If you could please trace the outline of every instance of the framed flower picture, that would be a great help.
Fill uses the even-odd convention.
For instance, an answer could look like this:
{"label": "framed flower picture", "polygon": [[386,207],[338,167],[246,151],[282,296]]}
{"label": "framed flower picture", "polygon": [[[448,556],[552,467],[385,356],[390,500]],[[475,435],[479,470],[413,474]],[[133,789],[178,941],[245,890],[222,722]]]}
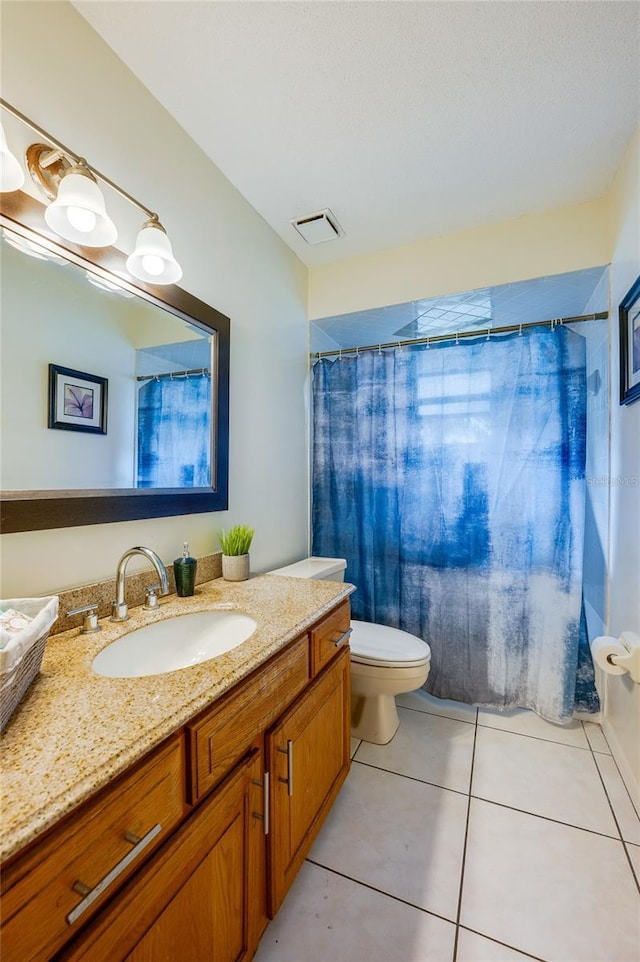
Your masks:
{"label": "framed flower picture", "polygon": [[620,404],[628,404],[640,399],[640,276],[619,304],[620,366]]}
{"label": "framed flower picture", "polygon": [[108,379],[49,363],[49,395],[48,428],[103,434],[107,434],[107,399]]}

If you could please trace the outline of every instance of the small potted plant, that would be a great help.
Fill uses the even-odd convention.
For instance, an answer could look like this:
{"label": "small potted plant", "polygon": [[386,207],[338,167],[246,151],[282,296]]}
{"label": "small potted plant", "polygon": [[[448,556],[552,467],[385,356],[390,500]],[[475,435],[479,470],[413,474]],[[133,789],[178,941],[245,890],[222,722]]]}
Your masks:
{"label": "small potted plant", "polygon": [[254,535],[254,529],[246,525],[235,525],[227,531],[223,530],[219,533],[219,540],[222,552],[222,574],[224,579],[230,581],[240,581],[249,579],[250,567],[249,551]]}

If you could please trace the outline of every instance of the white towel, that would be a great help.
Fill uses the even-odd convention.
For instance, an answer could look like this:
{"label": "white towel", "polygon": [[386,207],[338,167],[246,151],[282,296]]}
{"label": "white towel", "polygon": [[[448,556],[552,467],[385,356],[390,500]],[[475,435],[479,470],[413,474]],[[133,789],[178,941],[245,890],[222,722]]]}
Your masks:
{"label": "white towel", "polygon": [[16,632],[8,633],[10,639],[4,646],[0,645],[0,687],[2,686],[4,677],[15,670],[23,657],[40,638],[47,633],[58,615],[59,599],[57,595],[37,598],[0,599],[0,610],[4,610],[5,614],[11,610],[20,613],[31,620],[22,629]]}
{"label": "white towel", "polygon": [[29,616],[20,612],[13,608],[10,608],[0,614],[0,649],[5,647],[13,640],[14,636],[25,628],[33,619]]}

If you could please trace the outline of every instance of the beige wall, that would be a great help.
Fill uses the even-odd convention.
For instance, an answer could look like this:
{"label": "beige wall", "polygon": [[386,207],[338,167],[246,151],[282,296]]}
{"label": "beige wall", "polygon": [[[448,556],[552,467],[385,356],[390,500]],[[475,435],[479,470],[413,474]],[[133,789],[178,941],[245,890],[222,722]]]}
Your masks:
{"label": "beige wall", "polygon": [[606,198],[594,201],[533,216],[524,216],[513,221],[434,238],[415,244],[312,269],[309,280],[309,317],[315,319],[496,285],[607,264],[611,254],[608,233],[608,203]]}
{"label": "beige wall", "polygon": [[[305,405],[308,341],[306,314],[307,270],[80,16],[67,2],[2,2],[2,96],[160,214],[184,269],[183,287],[231,317],[230,512],[1,536],[0,547],[2,560],[0,597],[35,595],[114,576],[118,555],[134,544],[149,544],[168,562],[180,555],[183,541],[189,540],[194,555],[216,550],[219,527],[235,522],[248,522],[257,529],[251,557],[255,571],[296,559],[308,551],[308,435]],[[107,202],[122,231],[118,245],[129,250],[142,215],[120,207],[112,196]]]}
{"label": "beige wall", "polygon": [[[640,130],[631,144],[616,178],[611,198],[612,255],[611,262],[611,437],[609,634],[618,637],[622,631],[629,630],[640,634],[640,400],[625,406],[619,406],[619,352],[617,322],[617,306],[640,273]],[[622,676],[606,676],[604,728],[628,787],[640,808],[640,687],[626,674]]]}

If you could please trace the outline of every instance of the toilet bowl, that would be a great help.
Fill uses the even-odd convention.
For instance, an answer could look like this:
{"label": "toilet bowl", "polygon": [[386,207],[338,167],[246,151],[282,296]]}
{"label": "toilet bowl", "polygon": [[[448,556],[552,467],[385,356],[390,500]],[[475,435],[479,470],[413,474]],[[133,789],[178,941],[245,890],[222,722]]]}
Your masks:
{"label": "toilet bowl", "polygon": [[[410,633],[387,626],[351,620],[352,633],[350,638],[351,658],[351,730],[353,737],[377,744],[386,744],[393,738],[399,726],[399,719],[395,702],[395,695],[409,692],[421,687],[428,677],[430,665],[430,648],[425,642]],[[337,559],[313,557],[269,572],[277,575],[343,582],[346,565],[345,559]]]}

